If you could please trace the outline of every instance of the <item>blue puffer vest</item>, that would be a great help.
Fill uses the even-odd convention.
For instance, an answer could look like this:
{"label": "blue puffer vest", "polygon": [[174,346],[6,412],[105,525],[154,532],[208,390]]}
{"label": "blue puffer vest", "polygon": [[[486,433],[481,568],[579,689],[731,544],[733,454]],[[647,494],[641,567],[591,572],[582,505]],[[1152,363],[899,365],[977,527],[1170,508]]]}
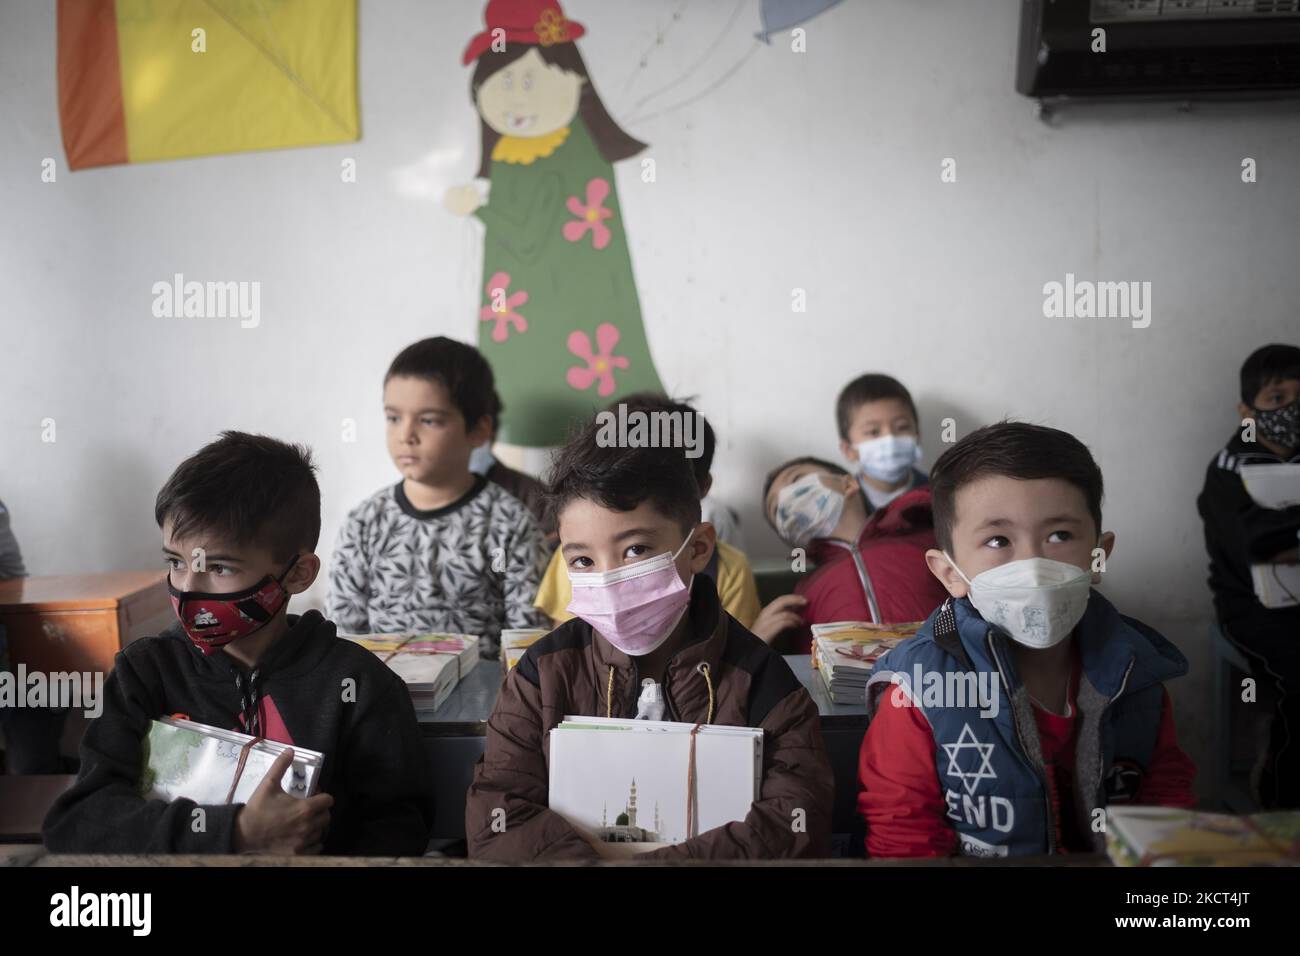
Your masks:
{"label": "blue puffer vest", "polygon": [[[950,824],[957,833],[960,852],[967,855],[1049,854],[1057,851],[1056,825],[1031,701],[1016,671],[1010,639],[1002,630],[988,625],[967,599],[949,599],[930,616],[916,636],[903,642],[879,660],[870,674],[867,695],[869,713],[874,714],[883,693],[895,682],[923,712],[932,730],[937,770]],[[1134,796],[1146,772],[1156,740],[1163,706],[1163,681],[1186,674],[1187,660],[1169,641],[1141,622],[1122,616],[1098,591],[1092,590],[1085,614],[1072,635],[1081,654],[1082,674],[1076,700],[1078,725],[1075,769],[1080,832],[1090,833],[1097,850],[1104,848],[1104,835],[1095,824],[1097,809]]]}

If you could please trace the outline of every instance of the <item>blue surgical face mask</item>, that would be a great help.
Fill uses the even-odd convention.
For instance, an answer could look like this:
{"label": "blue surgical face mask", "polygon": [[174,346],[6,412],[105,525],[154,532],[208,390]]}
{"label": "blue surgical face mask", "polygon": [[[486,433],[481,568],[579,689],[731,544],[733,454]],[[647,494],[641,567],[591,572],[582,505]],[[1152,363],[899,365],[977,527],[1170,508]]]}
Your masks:
{"label": "blue surgical face mask", "polygon": [[780,490],[777,499],[775,525],[782,539],[795,546],[802,546],[815,538],[829,537],[839,522],[845,503],[845,496],[842,491],[827,487],[823,482],[821,472],[810,472]]}
{"label": "blue surgical face mask", "polygon": [[468,468],[473,474],[486,475],[497,462],[492,452],[492,443],[488,442],[471,450]]}
{"label": "blue surgical face mask", "polygon": [[860,470],[869,477],[879,481],[892,484],[903,480],[909,474],[912,466],[921,459],[921,450],[913,435],[885,435],[855,444],[858,455]]}

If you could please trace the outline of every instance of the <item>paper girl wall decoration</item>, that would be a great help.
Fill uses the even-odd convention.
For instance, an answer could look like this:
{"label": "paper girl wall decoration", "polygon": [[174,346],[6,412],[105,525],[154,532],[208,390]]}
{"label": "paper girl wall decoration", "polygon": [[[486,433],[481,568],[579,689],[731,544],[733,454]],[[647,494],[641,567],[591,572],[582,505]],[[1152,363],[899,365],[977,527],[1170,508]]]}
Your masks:
{"label": "paper girl wall decoration", "polygon": [[490,0],[485,9],[485,29],[469,41],[462,63],[475,65],[470,90],[480,121],[481,155],[478,175],[491,183],[486,202],[478,185],[452,187],[444,200],[452,214],[475,216],[485,224],[483,274],[479,313],[479,346],[492,365],[505,409],[499,439],[515,445],[540,446],[562,443],[570,421],[635,391],[663,390],[649,351],[612,164],[640,153],[646,145],[625,132],[606,111],[574,41],[586,34],[583,24],[567,19],[557,0]]}

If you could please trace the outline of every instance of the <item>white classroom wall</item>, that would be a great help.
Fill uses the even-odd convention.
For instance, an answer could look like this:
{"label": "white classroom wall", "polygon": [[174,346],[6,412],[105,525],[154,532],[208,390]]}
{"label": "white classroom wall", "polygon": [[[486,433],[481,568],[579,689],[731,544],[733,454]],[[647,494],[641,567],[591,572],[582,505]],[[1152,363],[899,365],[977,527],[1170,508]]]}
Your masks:
{"label": "white classroom wall", "polygon": [[[636,161],[619,164],[619,188],[650,340],[661,377],[674,394],[694,395],[720,435],[714,492],[740,510],[756,561],[782,556],[758,509],[761,478],[779,459],[801,453],[836,455],[832,408],[838,388],[859,372],[885,369],[909,384],[920,404],[927,465],[940,453],[939,420],[952,416],[961,432],[1007,415],[1070,429],[1093,448],[1107,478],[1106,525],[1118,534],[1104,589],[1123,611],[1159,627],[1192,658],[1193,676],[1173,684],[1183,739],[1203,759],[1208,710],[1206,561],[1195,503],[1207,462],[1234,428],[1237,367],[1255,345],[1297,338],[1300,113],[1290,104],[1076,110],[1049,129],[1012,87],[1019,4],[1014,0],[848,0],[807,24],[807,53],[792,53],[787,37],[756,47],[758,0],[680,4],[671,0],[567,0],[566,12],[589,28],[580,46],[608,108],[651,149],[658,180],[643,184]],[[4,0],[0,14],[0,489],[32,574],[152,567],[159,561],[152,498],[177,462],[226,427],[264,432],[311,444],[320,463],[326,556],[347,509],[397,476],[384,451],[379,385],[385,365],[403,344],[436,333],[474,341],[481,229],[443,211],[444,189],[468,180],[477,158],[477,127],[459,54],[482,20],[478,1],[361,0],[360,143],[68,172],[59,134],[54,65],[54,4]],[[260,280],[262,323],[153,318],[151,285],[179,272],[192,280]],[[1084,279],[1151,281],[1153,321],[1043,318],[1043,285],[1070,272]],[[1259,183],[1241,183],[1240,161],[1258,160]],[[957,160],[957,183],[939,182],[943,158]],[[43,158],[57,158],[57,183],[40,181]],[[340,163],[355,157],[359,181],[341,183]],[[791,312],[793,289],[807,290],[807,313]],[[341,440],[345,418],[359,423],[356,443]],[[56,420],[57,442],[40,440],[45,418]]]}

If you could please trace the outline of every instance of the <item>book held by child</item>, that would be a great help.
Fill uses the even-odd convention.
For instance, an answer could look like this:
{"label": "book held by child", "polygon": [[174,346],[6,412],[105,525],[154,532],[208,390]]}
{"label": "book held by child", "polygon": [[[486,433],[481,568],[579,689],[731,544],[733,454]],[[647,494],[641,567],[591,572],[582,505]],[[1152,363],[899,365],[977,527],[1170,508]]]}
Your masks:
{"label": "book held by child", "polygon": [[760,795],[763,770],[763,729],[757,728],[660,721],[568,716],[550,732],[549,807],[593,840],[611,844],[643,844],[647,850],[684,841],[716,827],[744,819]]}
{"label": "book held by child", "polygon": [[[140,793],[148,799],[173,800],[185,797],[199,804],[219,804],[246,803],[280,754],[291,748],[285,744],[181,718],[164,717],[153,720],[144,742],[145,766],[140,782]],[[295,797],[308,797],[317,792],[324,756],[321,752],[293,746],[294,756],[280,783],[284,792]]]}

